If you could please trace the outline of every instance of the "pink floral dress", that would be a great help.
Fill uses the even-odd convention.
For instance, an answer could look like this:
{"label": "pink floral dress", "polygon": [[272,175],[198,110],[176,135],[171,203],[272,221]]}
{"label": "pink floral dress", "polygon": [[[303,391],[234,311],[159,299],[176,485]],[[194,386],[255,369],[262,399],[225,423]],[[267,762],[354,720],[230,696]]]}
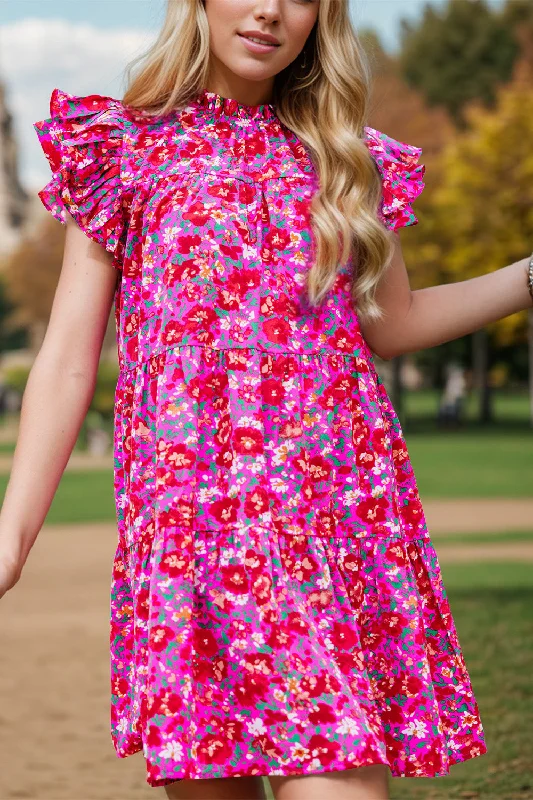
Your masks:
{"label": "pink floral dress", "polygon": [[[350,265],[341,270],[326,302],[317,310],[306,304],[304,286],[313,251],[308,205],[319,184],[308,152],[296,135],[281,123],[272,105],[249,106],[203,90],[186,107],[156,118],[104,96],[75,97],[56,89],[51,98],[51,117],[34,125],[54,175],[39,196],[50,212],[64,223],[67,209],[87,235],[111,252],[117,272],[115,307],[119,371],[115,400],[114,479],[118,532],[111,587],[111,734],[119,758],[143,751],[150,786],[163,785],[182,778],[309,774],[379,763],[389,765],[393,776],[435,776],[485,751],[482,728],[399,420],[378,374],[349,295]],[[392,230],[419,222],[410,205],[423,189],[424,165],[417,163],[421,150],[367,126],[364,137],[384,182],[380,220]]]}

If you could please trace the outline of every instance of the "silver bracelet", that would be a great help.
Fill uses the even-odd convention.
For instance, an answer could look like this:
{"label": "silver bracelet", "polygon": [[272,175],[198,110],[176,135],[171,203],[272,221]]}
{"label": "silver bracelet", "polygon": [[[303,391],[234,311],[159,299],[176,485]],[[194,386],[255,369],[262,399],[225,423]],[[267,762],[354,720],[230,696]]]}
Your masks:
{"label": "silver bracelet", "polygon": [[528,275],[527,280],[529,292],[533,300],[533,255],[532,253],[528,266]]}

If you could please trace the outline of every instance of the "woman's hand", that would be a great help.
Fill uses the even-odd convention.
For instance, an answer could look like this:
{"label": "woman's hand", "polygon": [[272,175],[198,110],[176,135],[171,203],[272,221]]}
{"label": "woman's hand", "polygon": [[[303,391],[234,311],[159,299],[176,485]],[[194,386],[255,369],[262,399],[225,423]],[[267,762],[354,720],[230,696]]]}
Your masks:
{"label": "woman's hand", "polygon": [[0,535],[0,598],[17,583],[20,577],[25,560],[23,556],[22,548],[9,540],[7,536]]}

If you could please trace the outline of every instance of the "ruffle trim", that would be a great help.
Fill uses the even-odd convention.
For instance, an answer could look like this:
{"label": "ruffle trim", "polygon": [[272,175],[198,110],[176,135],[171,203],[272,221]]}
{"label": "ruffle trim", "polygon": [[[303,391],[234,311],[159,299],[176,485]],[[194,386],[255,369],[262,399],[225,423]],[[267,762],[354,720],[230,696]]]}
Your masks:
{"label": "ruffle trim", "polygon": [[419,220],[412,207],[413,201],[420,195],[424,188],[425,164],[418,163],[422,152],[421,148],[395,139],[371,127],[365,127],[365,140],[381,174],[383,182],[383,194],[379,215],[382,222],[393,231],[401,227],[417,224]]}
{"label": "ruffle trim", "polygon": [[110,97],[98,95],[80,97],[72,95],[55,88],[50,98],[50,118],[34,123],[34,128],[54,176],[38,194],[44,206],[62,223],[67,223],[67,211],[87,235],[114,255],[113,265],[120,270],[124,253],[127,220],[125,187],[121,175],[125,126],[125,109],[121,102]]}

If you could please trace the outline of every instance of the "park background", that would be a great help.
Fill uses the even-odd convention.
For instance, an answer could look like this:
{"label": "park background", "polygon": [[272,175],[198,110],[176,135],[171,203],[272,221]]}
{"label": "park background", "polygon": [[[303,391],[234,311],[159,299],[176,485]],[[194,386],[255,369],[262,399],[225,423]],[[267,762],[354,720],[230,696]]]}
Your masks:
{"label": "park background", "polygon": [[[530,743],[533,720],[532,684],[533,444],[533,312],[523,311],[447,344],[387,362],[376,361],[401,421],[486,730],[489,755],[455,767],[447,779],[392,781],[393,799],[496,798],[533,798],[533,772]],[[423,149],[427,187],[414,206],[420,223],[400,232],[412,288],[468,279],[519,260],[533,250],[533,3],[529,0],[440,0],[360,0],[352,3],[353,18],[369,54],[374,75],[370,125]],[[113,502],[111,436],[114,385],[118,374],[111,314],[95,396],[46,521],[17,587],[2,601],[0,667],[0,798],[61,799],[147,798],[163,792],[146,786],[141,754],[120,762],[113,752],[108,730],[108,592],[116,532]],[[35,194],[49,178],[48,168],[31,124],[48,116],[49,96],[55,86],[77,95],[97,93],[120,97],[124,64],[146,48],[161,20],[163,0],[46,0],[2,0],[0,13],[0,484],[5,491],[16,437],[21,392],[45,331],[60,270],[64,229],[43,210]]]}

